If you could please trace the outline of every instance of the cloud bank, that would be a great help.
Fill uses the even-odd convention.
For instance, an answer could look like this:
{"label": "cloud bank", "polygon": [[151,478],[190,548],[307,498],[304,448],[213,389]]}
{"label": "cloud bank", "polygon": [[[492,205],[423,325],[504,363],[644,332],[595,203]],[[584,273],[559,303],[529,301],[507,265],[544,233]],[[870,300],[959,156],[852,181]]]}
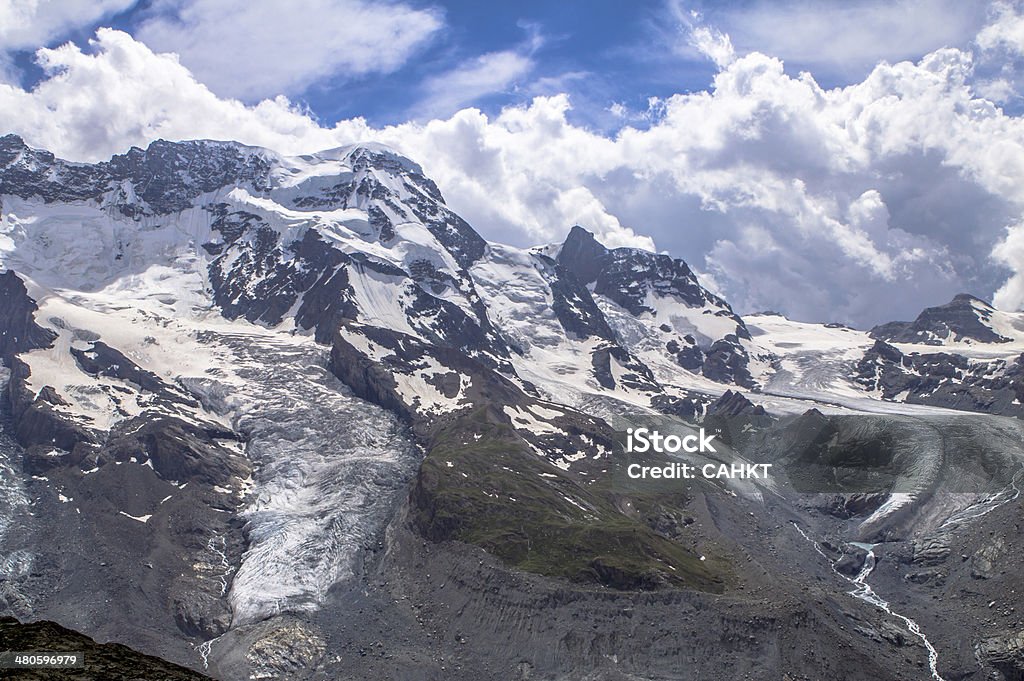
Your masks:
{"label": "cloud bank", "polygon": [[[539,97],[490,117],[470,107],[443,119],[374,129],[358,118],[325,126],[283,96],[249,105],[213,94],[176,56],[158,53],[125,33],[101,28],[88,52],[70,45],[37,53],[47,75],[32,91],[0,83],[0,119],[31,143],[68,158],[94,161],[158,138],[231,138],[289,153],[304,153],[358,141],[382,140],[418,161],[439,184],[452,206],[489,239],[523,245],[560,240],[574,222],[590,227],[608,244],[656,247],[685,258],[742,311],[773,308],[803,319],[848,321],[861,325],[910,316],[963,290],[991,297],[1004,309],[1024,306],[1024,123],[978,94],[974,74],[985,49],[937,49],[916,62],[878,63],[863,80],[842,88],[823,89],[809,73],[788,74],[781,60],[758,52],[735,54],[723,49],[727,37],[709,30],[684,37],[716,58],[720,69],[709,90],[672,96],[657,103],[654,119],[642,128],[624,127],[610,136],[573,123],[569,95]],[[990,26],[993,45],[1011,41],[1018,16],[1011,8],[997,15],[992,26],[1006,21],[1005,36]]]}

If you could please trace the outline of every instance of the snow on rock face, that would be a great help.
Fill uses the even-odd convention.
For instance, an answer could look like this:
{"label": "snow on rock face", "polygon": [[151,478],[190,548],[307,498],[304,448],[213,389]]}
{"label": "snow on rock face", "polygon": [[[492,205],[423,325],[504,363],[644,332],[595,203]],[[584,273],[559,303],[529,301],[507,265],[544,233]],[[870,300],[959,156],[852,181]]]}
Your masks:
{"label": "snow on rock face", "polygon": [[200,208],[190,208],[170,216],[129,218],[97,202],[49,203],[7,195],[0,195],[4,210],[0,219],[0,257],[5,267],[27,275],[48,287],[92,291],[112,284],[120,279],[136,275],[152,266],[166,266],[187,252],[195,252],[195,245],[208,239],[209,221]]}
{"label": "snow on rock face", "polygon": [[[1010,415],[1024,414],[1021,404],[1024,397],[1024,339],[1014,339],[1015,328],[1024,328],[1024,315],[997,311],[970,296],[959,296],[951,305],[932,309],[913,324],[921,327],[908,330],[908,323],[892,323],[864,332],[838,324],[817,324],[793,321],[772,312],[749,316],[747,322],[755,343],[769,350],[776,359],[772,368],[764,374],[764,390],[777,394],[829,400],[880,400],[951,409]],[[888,342],[874,337],[890,333],[913,342]],[[929,328],[941,329],[939,336],[919,325],[921,319],[928,320]],[[982,320],[987,331],[979,331]],[[988,332],[998,328],[1000,336]]]}
{"label": "snow on rock face", "polygon": [[540,249],[525,250],[491,243],[484,255],[470,270],[478,291],[485,302],[489,318],[516,353],[509,356],[517,375],[530,382],[551,399],[570,405],[585,403],[588,394],[611,393],[629,402],[648,406],[652,396],[661,392],[649,369],[620,345],[607,319],[589,291],[561,266]]}
{"label": "snow on rock face", "polygon": [[282,206],[300,213],[313,213],[324,210],[355,209],[361,212],[364,224],[358,232],[364,241],[378,242],[381,247],[377,253],[393,263],[407,268],[424,259],[437,269],[452,272],[473,262],[483,253],[485,242],[460,218],[448,209],[436,185],[423,175],[418,165],[379,145],[356,145],[296,158],[282,159],[272,175],[277,187],[270,192],[270,198]]}
{"label": "snow on rock face", "polygon": [[617,337],[624,347],[653,369],[656,376],[671,381],[671,376],[679,374],[677,367],[717,382],[751,387],[755,385],[756,361],[761,351],[752,343],[744,322],[726,302],[703,287],[685,262],[668,256],[629,248],[607,249],[582,227],[574,226],[557,254],[557,262],[589,289]]}
{"label": "snow on rock face", "polygon": [[[531,407],[525,408],[509,405],[505,405],[503,408],[504,413],[510,417],[515,428],[527,430],[534,434],[541,435],[559,433],[563,431],[556,427],[550,422],[539,417],[543,414],[538,412],[541,410]],[[553,416],[560,416],[561,412],[553,412]],[[545,410],[549,412],[552,410]]]}
{"label": "snow on rock face", "polygon": [[432,345],[394,329],[348,322],[335,335],[330,368],[359,395],[375,403],[384,405],[408,420],[426,419],[471,407],[470,389],[474,387],[474,375],[486,368],[460,351]]}
{"label": "snow on rock face", "polygon": [[272,161],[278,156],[272,152],[231,142],[201,141],[177,142],[155,141],[145,150],[134,148],[105,162],[94,164],[73,163],[57,159],[48,152],[29,148],[18,136],[8,135],[0,138],[0,196],[15,196],[49,204],[86,202],[101,205],[112,213],[132,219],[176,213],[192,207],[199,196],[229,185],[244,185],[260,191],[269,188],[267,183]]}
{"label": "snow on rock face", "polygon": [[1024,344],[1024,317],[1019,314],[999,311],[986,302],[968,294],[959,294],[948,304],[924,309],[914,322],[892,322],[874,327],[869,334],[874,338],[888,342],[946,346],[988,344]]}
{"label": "snow on rock face", "polygon": [[[4,205],[0,230],[0,260],[51,289],[104,290],[130,277],[152,278],[154,267],[181,270],[186,259],[201,282],[199,289],[226,315],[273,327],[287,321],[325,341],[343,321],[391,328],[419,339],[508,362],[507,342],[527,355],[533,347],[545,374],[589,390],[631,392],[644,404],[659,390],[649,367],[613,329],[606,310],[616,300],[643,317],[650,359],[679,365],[717,380],[747,382],[743,322],[734,328],[731,311],[703,289],[682,262],[632,250],[600,251],[611,256],[597,276],[597,293],[590,292],[571,267],[539,251],[519,252],[500,246],[491,247],[445,205],[440,192],[416,164],[379,145],[357,145],[291,158],[262,149],[217,142],[158,143],[96,165],[67,163],[25,146],[17,137],[0,141],[0,194]],[[676,305],[691,298],[704,300],[700,309]],[[635,276],[641,288],[631,287],[627,276]],[[672,327],[671,339],[659,329]],[[568,246],[558,256],[567,262]]]}
{"label": "snow on rock face", "polygon": [[[348,321],[394,329],[424,341],[493,357],[552,396],[571,402],[589,393],[610,392],[641,403],[670,386],[716,393],[722,384],[756,387],[794,370],[810,356],[752,340],[748,328],[727,303],[704,288],[684,261],[629,248],[607,249],[583,228],[575,227],[561,246],[523,251],[488,244],[446,206],[440,192],[415,163],[378,144],[354,145],[298,157],[228,142],[158,142],[97,164],[67,163],[9,136],[0,139],[0,263],[27,275],[44,288],[86,292],[157,283],[166,301],[176,300],[179,313],[196,297],[213,301],[225,315],[273,327],[287,321],[327,342],[333,329]],[[900,346],[942,343],[967,356],[1024,351],[1024,321],[972,297],[960,296],[947,305],[926,310],[915,323],[886,325],[871,332]],[[187,269],[197,279],[188,291],[169,291],[156,280]],[[851,378],[831,380],[828,386],[848,390]]]}
{"label": "snow on rock face", "polygon": [[[483,253],[484,241],[446,206],[437,188],[415,164],[378,145],[358,145],[302,157],[285,157],[266,150],[219,142],[155,143],[146,151],[135,149],[108,162],[94,165],[68,163],[25,146],[19,138],[0,137],[0,204],[4,208],[0,232],[0,256],[5,266],[27,274],[50,286],[94,290],[123,276],[189,252],[211,262],[210,279],[220,302],[236,315],[274,325],[320,277],[337,267],[337,252],[399,267],[428,293],[472,312],[475,298],[460,271]],[[273,301],[255,312],[246,298],[273,297]],[[330,247],[309,248],[308,231]]]}
{"label": "snow on rock face", "polygon": [[[244,452],[253,468],[252,479],[210,488],[242,503],[239,514],[247,522],[249,543],[239,565],[229,566],[234,577],[223,595],[230,601],[236,624],[253,622],[278,613],[317,609],[332,585],[351,576],[358,553],[379,531],[396,496],[413,475],[419,458],[392,415],[351,395],[326,369],[327,351],[306,336],[224,319],[203,297],[203,282],[186,259],[177,268],[91,292],[50,292],[29,280],[28,287],[39,302],[38,319],[56,335],[52,346],[20,354],[32,369],[28,380],[57,387],[65,417],[103,431],[130,417],[172,412],[186,421],[233,430],[248,442]],[[8,483],[0,466],[0,524],[18,512],[20,495],[15,481]],[[123,514],[142,525],[150,524],[148,512]],[[0,437],[0,452],[7,442]]]}
{"label": "snow on rock face", "polygon": [[793,321],[775,313],[763,313],[746,317],[747,325],[755,343],[765,348],[776,358],[775,365],[764,381],[766,389],[787,394],[863,396],[862,388],[855,384],[856,364],[873,343],[865,332],[838,325],[824,325]]}
{"label": "snow on rock face", "polygon": [[471,267],[470,272],[481,295],[485,299],[490,319],[517,350],[526,353],[535,347],[552,349],[565,341],[565,331],[552,308],[554,300],[548,279],[542,274],[541,265],[537,257],[530,251],[492,243],[483,257]]}
{"label": "snow on rock face", "polygon": [[907,352],[878,339],[856,366],[855,380],[865,389],[873,392],[883,399],[935,405],[950,408],[1019,416],[1024,415],[1024,355],[1000,358],[967,356],[950,352],[924,353],[913,351]]}
{"label": "snow on rock face", "polygon": [[57,399],[51,408],[62,418],[89,431],[106,432],[119,423],[147,412],[182,418],[192,422],[224,422],[206,409],[178,383],[183,375],[204,373],[217,360],[197,344],[194,327],[176,318],[199,302],[208,314],[208,303],[200,303],[201,282],[187,271],[191,263],[179,263],[183,269],[150,268],[145,276],[134,277],[90,293],[53,292],[28,279],[29,292],[38,300],[37,322],[50,334],[51,342],[45,347],[21,353],[18,360],[29,369],[25,386],[34,394],[50,388]]}

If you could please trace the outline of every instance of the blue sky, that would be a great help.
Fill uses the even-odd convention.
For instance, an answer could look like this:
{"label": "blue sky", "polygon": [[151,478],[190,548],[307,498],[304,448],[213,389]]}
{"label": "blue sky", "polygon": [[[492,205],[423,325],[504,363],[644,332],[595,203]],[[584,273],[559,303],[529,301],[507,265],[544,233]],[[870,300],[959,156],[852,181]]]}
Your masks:
{"label": "blue sky", "polygon": [[[705,2],[675,3],[664,0],[580,0],[556,3],[534,0],[511,3],[482,3],[463,0],[424,2],[389,3],[437,17],[438,26],[391,68],[363,73],[340,65],[305,83],[273,82],[250,92],[223,86],[203,75],[218,69],[237,81],[246,81],[245,64],[230,64],[232,47],[245,39],[244,30],[224,23],[211,32],[224,38],[224,63],[211,65],[209,55],[194,54],[172,34],[150,42],[154,50],[174,52],[218,94],[251,102],[280,93],[306,106],[325,124],[360,116],[377,126],[449,115],[468,105],[493,114],[506,105],[528,102],[533,96],[566,92],[572,95],[574,121],[611,131],[625,122],[609,110],[618,104],[634,114],[627,122],[643,126],[649,100],[708,88],[717,68],[707,57],[679,40],[695,20],[715,25],[728,32],[739,49],[765,51],[785,59],[788,72],[811,71],[824,88],[859,81],[878,59],[915,59],[939,47],[964,45],[984,25],[987,14],[985,3],[930,2]],[[147,43],[146,23],[175,24],[190,5],[205,5],[201,0],[145,0],[133,4],[125,0],[110,0],[108,12],[96,9],[94,19],[49,32],[45,40],[20,46],[12,54],[20,84],[30,88],[43,74],[35,64],[34,50],[72,41],[85,49],[98,26],[120,28]],[[452,89],[440,103],[427,92],[432,82],[491,54],[520,57],[518,64],[496,69],[492,82]],[[890,22],[901,22],[906,35],[878,35]],[[272,57],[279,60],[304,47],[301,38]],[[343,13],[328,20],[349,23]],[[319,20],[314,9],[308,21]]]}
{"label": "blue sky", "polygon": [[[406,5],[435,14],[444,23],[398,67],[385,73],[351,73],[342,69],[296,88],[284,82],[277,89],[239,95],[249,103],[274,94],[283,94],[309,107],[324,124],[359,116],[378,126],[448,114],[468,104],[492,113],[509,104],[525,102],[537,95],[571,91],[576,105],[574,115],[590,124],[611,129],[621,122],[607,110],[617,102],[637,111],[646,109],[649,97],[663,98],[681,91],[706,88],[716,69],[699,53],[677,55],[663,42],[665,28],[674,21],[661,0],[630,2],[607,0],[555,3],[533,0],[514,3],[483,3],[459,0],[446,2],[413,2]],[[138,28],[155,17],[174,18],[176,5],[145,0],[87,23],[52,33],[47,41],[22,48],[12,54],[20,84],[30,88],[44,75],[35,62],[35,49],[71,41],[85,48],[99,26],[110,26],[138,36]],[[493,89],[468,93],[453,106],[423,110],[424,84],[480,57],[496,53],[510,53],[525,57],[530,64],[506,83],[493,83]],[[199,65],[185,53],[182,61],[195,70]],[[218,94],[240,96],[230,89]]]}
{"label": "blue sky", "polygon": [[937,0],[748,0],[733,2],[669,0],[489,3],[410,0],[306,0],[300,5],[272,0],[0,0],[0,122],[32,144],[72,160],[95,161],[157,139],[232,139],[286,153],[306,153],[363,140],[387,143],[417,161],[438,184],[450,205],[490,240],[522,246],[560,241],[574,222],[587,227],[606,243],[656,249],[682,258],[741,312],[772,308],[799,319],[841,321],[861,326],[906,317],[966,290],[1010,309],[1024,308],[1024,2]]}

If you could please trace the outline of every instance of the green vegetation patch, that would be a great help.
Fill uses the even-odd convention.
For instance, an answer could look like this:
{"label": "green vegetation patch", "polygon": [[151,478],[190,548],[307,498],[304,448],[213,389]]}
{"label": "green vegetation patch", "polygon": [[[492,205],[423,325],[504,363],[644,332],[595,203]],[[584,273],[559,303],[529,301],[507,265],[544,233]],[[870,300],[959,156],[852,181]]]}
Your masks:
{"label": "green vegetation patch", "polygon": [[[645,520],[649,513],[624,513],[623,500],[610,489],[600,471],[608,462],[581,461],[565,472],[534,452],[508,425],[489,418],[487,409],[479,409],[448,425],[434,437],[413,491],[413,521],[419,532],[433,541],[456,540],[480,546],[516,569],[583,583],[599,584],[623,590],[647,590],[665,587],[689,588],[718,593],[724,590],[729,576],[728,561],[709,555],[703,559],[679,543],[656,531]],[[640,492],[630,492],[632,507],[664,508],[665,494],[645,499]],[[679,513],[687,499],[679,493],[668,512]]]}

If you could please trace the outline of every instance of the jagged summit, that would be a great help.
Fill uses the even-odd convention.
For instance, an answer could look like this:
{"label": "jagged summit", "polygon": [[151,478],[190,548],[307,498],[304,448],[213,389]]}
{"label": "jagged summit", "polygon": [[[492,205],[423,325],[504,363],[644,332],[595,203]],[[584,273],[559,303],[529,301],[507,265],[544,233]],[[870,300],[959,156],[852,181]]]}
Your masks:
{"label": "jagged summit", "polygon": [[559,263],[566,267],[576,275],[582,283],[589,283],[595,281],[607,264],[610,257],[610,251],[596,240],[594,234],[579,225],[574,225],[570,230],[566,239],[559,249],[557,255]]}
{"label": "jagged summit", "polygon": [[635,332],[619,327],[621,337],[633,339],[627,345],[657,365],[651,354],[664,355],[667,350],[676,365],[714,380],[750,387],[755,383],[750,368],[752,349],[749,345],[750,335],[743,321],[724,300],[703,287],[691,269],[683,260],[635,248],[624,247],[609,249],[600,244],[592,233],[577,225],[572,228],[557,254],[557,262],[600,299],[608,302],[608,314],[614,328],[616,319],[639,317],[652,320],[652,330],[639,340]]}
{"label": "jagged summit", "polygon": [[[108,160],[93,164],[60,159],[47,150],[31,146],[22,136],[14,133],[0,134],[0,154],[9,154],[27,151],[51,162],[59,159],[61,163],[86,166],[114,163],[119,159],[161,154],[169,150],[183,151],[200,149],[209,151],[217,149],[232,149],[248,153],[261,155],[269,159],[300,159],[307,162],[350,159],[388,159],[406,170],[422,174],[422,167],[389,145],[374,141],[363,141],[325,149],[310,153],[289,155],[280,153],[269,148],[230,140],[219,140],[207,138],[184,140],[168,140],[161,138],[152,141],[145,147],[132,146],[123,153],[114,155]],[[0,165],[8,163],[10,159],[0,155]]]}
{"label": "jagged summit", "polygon": [[913,322],[891,322],[874,327],[870,332],[871,338],[898,343],[917,343],[929,345],[943,345],[949,343],[1009,343],[1019,336],[1022,330],[1015,327],[1012,319],[992,306],[989,302],[971,294],[962,293],[955,296],[950,302],[943,305],[926,308]]}
{"label": "jagged summit", "polygon": [[347,160],[354,165],[364,163],[382,169],[390,164],[395,171],[405,171],[423,175],[423,169],[418,163],[403,155],[391,146],[379,142],[365,141],[336,147],[298,156],[298,158],[309,161],[322,160]]}
{"label": "jagged summit", "polygon": [[[732,311],[726,302],[703,287],[688,265],[682,260],[666,255],[628,247],[609,249],[599,243],[592,233],[576,224],[571,229],[557,256],[558,262],[569,270],[584,284],[595,284],[595,291],[611,293],[615,301],[635,315],[645,310],[654,312],[654,302],[647,297],[651,294],[657,297],[671,296],[691,307],[711,305]],[[733,316],[737,324],[737,332],[740,337],[748,337],[739,316]]]}
{"label": "jagged summit", "polygon": [[[0,195],[9,194],[25,198],[39,196],[48,202],[64,200],[95,200],[115,190],[122,191],[126,214],[134,218],[180,211],[201,195],[228,185],[244,184],[253,193],[263,196],[274,189],[315,184],[315,178],[337,178],[366,173],[393,180],[403,178],[439,203],[445,203],[435,184],[424,176],[420,166],[387,146],[376,143],[358,143],[306,155],[288,156],[264,148],[231,141],[201,140],[176,141],[156,140],[144,148],[134,147],[103,162],[92,164],[64,161],[47,151],[32,148],[19,136],[11,134],[0,138]],[[317,207],[334,207],[344,197],[329,194],[321,197]],[[142,206],[128,206],[135,197]]]}

